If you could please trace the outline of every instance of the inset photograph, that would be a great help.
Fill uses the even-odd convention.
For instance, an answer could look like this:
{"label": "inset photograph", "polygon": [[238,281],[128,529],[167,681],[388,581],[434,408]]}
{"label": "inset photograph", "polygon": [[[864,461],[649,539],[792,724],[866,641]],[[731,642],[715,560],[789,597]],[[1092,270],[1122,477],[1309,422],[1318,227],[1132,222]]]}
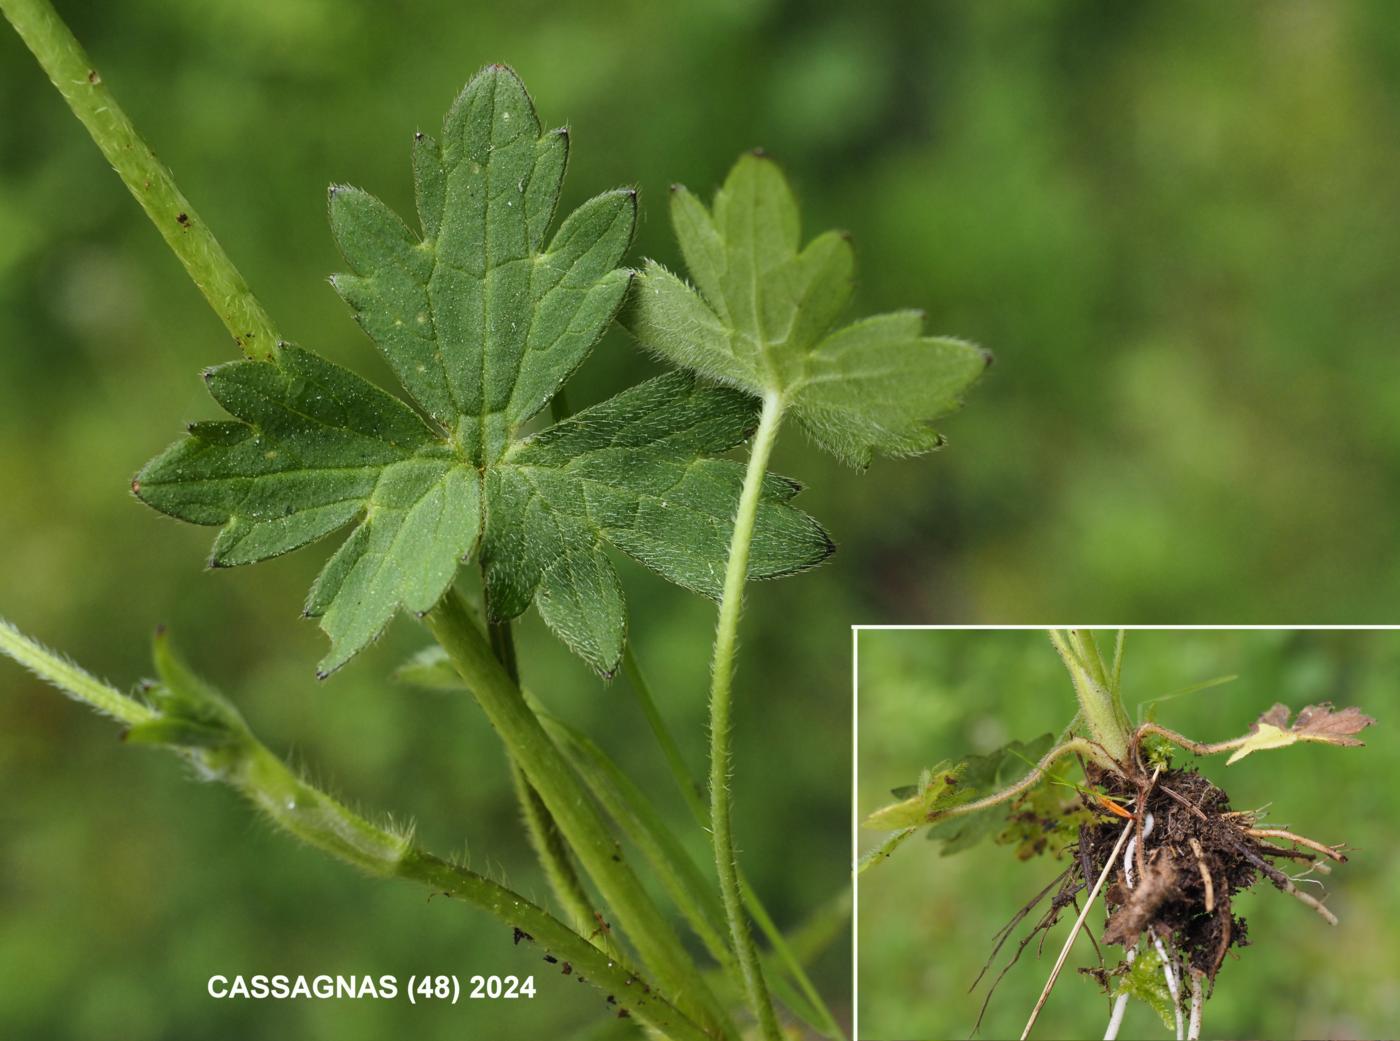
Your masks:
{"label": "inset photograph", "polygon": [[856,627],[858,1036],[868,1039],[1001,1038],[1362,1038],[1386,1036],[1400,1016],[1394,978],[1400,891],[1393,883],[1396,858],[1396,686],[1400,679],[1400,633],[1392,629],[984,629]]}

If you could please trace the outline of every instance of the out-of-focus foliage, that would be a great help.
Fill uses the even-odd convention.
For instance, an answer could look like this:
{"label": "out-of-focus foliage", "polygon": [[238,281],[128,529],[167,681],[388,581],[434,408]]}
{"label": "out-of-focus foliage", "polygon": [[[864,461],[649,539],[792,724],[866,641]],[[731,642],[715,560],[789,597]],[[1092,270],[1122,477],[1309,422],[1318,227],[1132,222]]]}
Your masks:
{"label": "out-of-focus foliage", "polygon": [[[1391,620],[1400,586],[1391,522],[1400,493],[1400,181],[1400,17],[1386,0],[1340,4],[1006,0],[845,5],[770,1],[348,4],[321,0],[56,0],[119,96],[290,337],[393,387],[325,276],[341,267],[322,209],[328,183],[353,181],[404,213],[413,206],[403,161],[414,125],[429,132],[467,76],[490,60],[515,65],[552,121],[569,120],[578,146],[560,207],[571,209],[604,185],[638,184],[642,216],[634,254],[681,267],[664,204],[672,181],[708,198],[739,151],[762,145],[785,166],[811,228],[850,228],[860,277],[851,313],[923,306],[933,329],[986,345],[998,356],[970,408],[940,425],[951,446],[922,461],[880,461],[859,478],[791,436],[773,466],[808,483],[807,508],[830,526],[841,549],[822,571],[751,590],[736,711],[737,829],[747,868],[786,925],[848,878],[847,627],[850,620]],[[202,572],[208,534],[161,520],[130,499],[125,482],[183,420],[214,418],[196,372],[236,356],[222,329],[12,33],[0,32],[0,610],[113,679],[143,674],[151,626],[177,622],[182,645],[275,749],[293,749],[349,799],[413,814],[431,847],[461,850],[542,899],[548,894],[520,835],[498,743],[467,698],[387,686],[382,678],[423,640],[409,621],[323,686],[308,678],[325,639],[293,610],[326,556],[308,549],[245,572]],[[348,1039],[461,1026],[463,1011],[381,1005],[220,1005],[211,1012],[203,981],[211,970],[391,971],[542,968],[484,916],[353,875],[255,824],[229,793],[185,784],[171,761],[117,744],[110,728],[22,676],[6,673],[0,702],[0,1032],[86,1034],[252,1036],[276,1016],[281,1033]],[[702,767],[710,606],[620,561],[636,643],[695,771]],[[665,792],[666,777],[619,682],[604,689],[529,615],[519,636],[527,685],[615,755],[647,791]],[[474,1028],[551,1036],[595,1008],[585,988],[544,976],[545,1001],[470,1010]],[[570,385],[576,407],[603,399],[656,369],[615,330]],[[888,789],[938,757],[925,730],[911,726]],[[827,993],[846,993],[848,961],[838,950],[821,967]],[[1379,952],[1391,913],[1346,918]],[[1360,818],[1390,806],[1381,786],[1361,794]]]}
{"label": "out-of-focus foliage", "polygon": [[[1160,703],[1159,722],[1204,742],[1238,735],[1273,701],[1299,706],[1330,699],[1359,707],[1379,722],[1361,735],[1368,747],[1341,749],[1305,742],[1226,768],[1224,755],[1202,760],[1177,751],[1177,765],[1196,764],[1244,810],[1269,805],[1265,821],[1331,843],[1344,842],[1356,852],[1323,881],[1341,925],[1334,928],[1266,882],[1239,899],[1235,909],[1248,919],[1250,945],[1226,961],[1205,1012],[1205,1036],[1290,1038],[1379,1036],[1400,1016],[1400,997],[1395,988],[1394,921],[1400,910],[1392,868],[1400,849],[1394,826],[1400,798],[1391,780],[1400,745],[1396,676],[1400,674],[1400,631],[1135,630],[1127,634],[1122,680],[1126,708],[1134,715],[1147,701],[1207,677],[1239,673],[1232,683]],[[968,993],[1002,926],[1066,865],[1046,857],[1020,861],[1008,848],[985,843],[945,857],[927,843],[911,842],[859,877],[859,992],[861,1036],[873,1039],[967,1037],[992,979],[1029,927],[1023,923],[975,992]],[[914,763],[967,754],[1064,725],[1075,712],[1074,694],[1061,664],[1043,631],[884,631],[859,633],[858,811],[880,806]],[[1097,964],[1090,945],[1081,938],[1038,1022],[1036,1037],[1101,1037],[1110,1006],[1095,981],[1071,970]],[[1033,943],[1001,983],[978,1036],[1019,1037],[1074,916],[1070,912],[1051,934],[1040,959]],[[1120,1037],[1167,1037],[1150,1007],[1132,1001]],[[1088,917],[1088,926],[1103,927],[1101,906]],[[860,846],[873,846],[882,836],[866,832]]]}

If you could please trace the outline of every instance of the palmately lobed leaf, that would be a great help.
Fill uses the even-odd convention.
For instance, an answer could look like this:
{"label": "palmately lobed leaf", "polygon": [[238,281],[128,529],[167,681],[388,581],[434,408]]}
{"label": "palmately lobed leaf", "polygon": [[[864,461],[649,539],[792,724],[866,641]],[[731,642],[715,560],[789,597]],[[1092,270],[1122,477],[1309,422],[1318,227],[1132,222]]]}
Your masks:
{"label": "palmately lobed leaf", "polygon": [[210,370],[205,377],[212,396],[240,423],[194,424],[190,435],[145,466],[132,485],[137,495],[154,509],[193,523],[222,526],[210,560],[213,567],[252,563],[292,550],[356,521],[350,536],[325,567],[312,592],[306,613],[321,618],[333,645],[318,671],[327,675],[376,637],[401,606],[420,613],[432,608],[478,540],[482,521],[479,473],[454,455],[407,406],[356,375],[303,350],[288,345],[277,362],[237,361]]}
{"label": "palmately lobed leaf", "polygon": [[632,272],[617,267],[631,242],[636,216],[636,192],[622,189],[592,198],[566,219],[546,248],[543,242],[557,203],[567,157],[568,135],[563,129],[543,133],[524,84],[508,69],[492,66],[470,82],[447,113],[440,144],[421,134],[415,137],[414,164],[421,239],[379,200],[357,189],[334,186],[329,194],[332,231],[354,274],[333,276],[332,283],[381,350],[406,390],[478,466],[495,462],[522,424],[541,410],[582,362],[612,320],[625,295]]}
{"label": "palmately lobed leaf", "polygon": [[[482,552],[490,609],[509,619],[535,598],[545,619],[575,651],[601,672],[612,673],[620,658],[626,626],[620,584],[601,546],[606,541],[678,585],[719,599],[734,510],[744,477],[741,464],[713,457],[737,445],[752,432],[757,418],[753,400],[733,390],[704,383],[687,373],[673,373],[648,381],[513,446],[487,484],[494,514]],[[749,567],[750,578],[776,578],[820,564],[835,548],[814,519],[788,505],[798,486],[770,475],[764,486]]]}
{"label": "palmately lobed leaf", "polygon": [[[549,237],[568,151],[565,131],[542,132],[529,96],[513,71],[492,65],[470,81],[445,118],[441,141],[416,135],[412,160],[420,233],[363,190],[332,188],[330,222],[352,272],[332,279],[418,409],[349,371],[296,347],[284,346],[275,360],[234,362],[206,372],[207,387],[232,419],[201,423],[140,471],[132,488],[148,505],[183,521],[221,527],[210,558],[213,567],[252,563],[295,549],[347,527],[349,534],[321,571],[305,605],[332,640],[318,673],[326,676],[375,639],[400,609],[431,610],[480,544],[492,617],[510,619],[534,603],[552,629],[599,672],[611,675],[620,658],[626,629],[622,591],[603,544],[610,543],[682,587],[717,596],[742,477],[736,463],[716,458],[749,435],[756,422],[756,402],[732,389],[701,384],[689,373],[659,377],[522,441],[521,427],[540,412],[587,355],[617,313],[633,273],[617,266],[631,241],[636,215],[635,191],[606,192],[581,206]],[[798,486],[770,476],[759,512],[750,574],[768,578],[814,566],[833,549],[820,525],[788,504]]]}
{"label": "palmately lobed leaf", "polygon": [[852,292],[854,260],[848,239],[838,232],[826,232],[802,247],[798,204],[777,165],[758,153],[740,158],[708,209],[682,186],[672,190],[672,220],[694,288],[655,262],[647,262],[623,322],[645,348],[674,363],[757,396],[778,395],[816,442],[851,465],[866,466],[875,451],[899,457],[928,451],[942,442],[928,424],[958,408],[962,395],[986,368],[991,356],[964,341],[924,336],[922,314],[910,311],[878,316],[835,328]]}

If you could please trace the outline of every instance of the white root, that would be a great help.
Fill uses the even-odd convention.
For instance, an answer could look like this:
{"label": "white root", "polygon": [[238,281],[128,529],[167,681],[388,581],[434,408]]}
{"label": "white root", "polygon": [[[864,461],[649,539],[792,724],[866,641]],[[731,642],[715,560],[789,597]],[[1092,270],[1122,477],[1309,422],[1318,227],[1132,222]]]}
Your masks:
{"label": "white root", "polygon": [[1199,1041],[1201,1033],[1201,1024],[1204,995],[1201,983],[1201,973],[1197,971],[1191,971],[1191,986],[1192,990],[1190,1018],[1186,1041]]}
{"label": "white root", "polygon": [[[1122,993],[1116,998],[1112,1008],[1111,1016],[1104,1035],[1104,1041],[1116,1041],[1117,1036],[1127,1007],[1129,997],[1128,993]],[[1126,953],[1125,964],[1131,968],[1139,947],[1135,946]]]}
{"label": "white root", "polygon": [[[1163,973],[1176,1010],[1176,1041],[1183,1041],[1183,1019],[1180,1006],[1180,993],[1176,976],[1166,949],[1160,938],[1154,935],[1153,941],[1161,962]],[[1127,992],[1119,995],[1115,1001],[1103,1041],[1115,1041],[1124,1016],[1129,998]],[[1126,885],[1130,890],[1134,888],[1133,862],[1137,839],[1135,834],[1129,841],[1123,860],[1123,867]],[[1155,816],[1149,813],[1145,819],[1142,838],[1144,846],[1155,825]],[[1139,950],[1137,945],[1127,951],[1124,964],[1131,967]]]}
{"label": "white root", "polygon": [[1161,939],[1154,934],[1153,941],[1160,958],[1163,972],[1173,1004],[1175,1014],[1176,1036],[1176,1041],[1183,1041],[1184,1028],[1180,994],[1177,978],[1167,951]]}

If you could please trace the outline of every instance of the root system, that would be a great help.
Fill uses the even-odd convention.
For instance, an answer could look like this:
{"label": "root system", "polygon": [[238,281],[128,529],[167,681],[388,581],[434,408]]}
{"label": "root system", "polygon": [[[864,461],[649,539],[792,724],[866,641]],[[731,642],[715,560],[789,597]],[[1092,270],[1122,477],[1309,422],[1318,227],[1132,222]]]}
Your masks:
{"label": "root system", "polygon": [[[1328,869],[1319,858],[1346,861],[1341,850],[1280,829],[1260,827],[1257,812],[1232,810],[1227,793],[1189,767],[1129,778],[1087,765],[1087,779],[1117,804],[1131,810],[1133,835],[1115,860],[1104,893],[1109,915],[1097,942],[1132,952],[1140,942],[1160,941],[1180,981],[1204,980],[1210,990],[1230,950],[1249,944],[1247,922],[1233,911],[1235,897],[1263,879],[1307,905],[1335,925],[1335,918],[1316,898],[1300,891],[1279,863],[1290,866],[1296,874]],[[1111,858],[1126,823],[1122,817],[1103,815],[1080,827],[1070,866],[1016,915],[997,937],[989,965],[1014,930],[1053,891],[1049,904],[996,979],[1000,980],[1038,934],[1043,938],[1067,907],[1079,907],[1080,894],[1093,885]],[[1106,968],[1100,951],[1100,966],[1082,971],[1110,989],[1116,972]],[[1097,808],[1087,796],[1082,796],[1087,807]],[[1121,972],[1132,959],[1125,956]]]}

